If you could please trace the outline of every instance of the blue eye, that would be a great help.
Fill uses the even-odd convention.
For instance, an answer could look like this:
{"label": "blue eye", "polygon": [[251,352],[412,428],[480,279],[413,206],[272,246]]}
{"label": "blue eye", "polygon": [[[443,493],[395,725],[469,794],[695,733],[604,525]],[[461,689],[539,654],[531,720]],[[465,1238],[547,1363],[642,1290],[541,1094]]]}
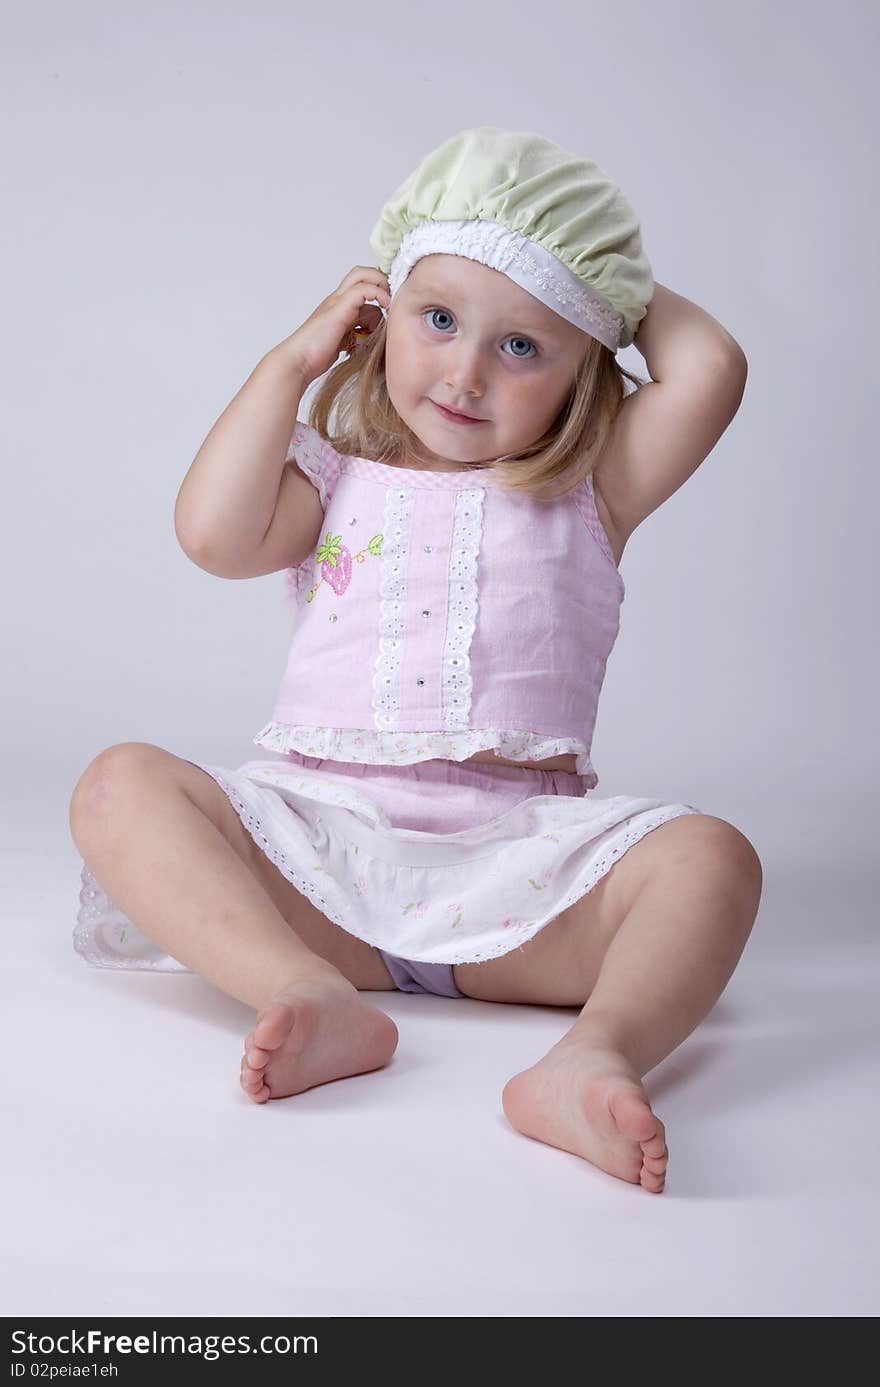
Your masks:
{"label": "blue eye", "polygon": [[[452,322],[452,316],[446,309],[434,309],[424,310],[422,317],[427,317],[436,314],[443,316]],[[522,337],[513,337],[506,340],[510,342],[524,344],[528,347],[531,347],[533,353],[537,356],[537,351],[529,339]],[[515,359],[522,360],[532,359],[531,356],[522,356],[515,353]]]}
{"label": "blue eye", "polygon": [[451,320],[451,316],[446,310],[438,309],[430,309],[426,310],[427,314],[440,314]]}
{"label": "blue eye", "polygon": [[[521,337],[515,337],[508,339],[508,342],[521,343],[534,348],[533,344],[528,339]],[[529,357],[525,357],[517,356],[517,359],[530,359]]]}

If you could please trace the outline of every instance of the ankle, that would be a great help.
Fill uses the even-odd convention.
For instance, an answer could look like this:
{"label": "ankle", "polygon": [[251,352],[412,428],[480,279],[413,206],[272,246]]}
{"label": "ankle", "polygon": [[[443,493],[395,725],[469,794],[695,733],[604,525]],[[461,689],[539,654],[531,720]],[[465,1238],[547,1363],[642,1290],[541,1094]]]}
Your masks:
{"label": "ankle", "polygon": [[308,957],[262,988],[260,999],[256,1004],[256,1010],[261,1011],[286,994],[295,994],[310,986],[335,987],[341,990],[355,990],[352,985],[336,967],[320,957]]}
{"label": "ankle", "polygon": [[626,1055],[627,1051],[625,1031],[613,1017],[599,1012],[592,1013],[584,1010],[572,1028],[561,1039],[560,1044],[572,1043],[579,1046],[613,1051]]}

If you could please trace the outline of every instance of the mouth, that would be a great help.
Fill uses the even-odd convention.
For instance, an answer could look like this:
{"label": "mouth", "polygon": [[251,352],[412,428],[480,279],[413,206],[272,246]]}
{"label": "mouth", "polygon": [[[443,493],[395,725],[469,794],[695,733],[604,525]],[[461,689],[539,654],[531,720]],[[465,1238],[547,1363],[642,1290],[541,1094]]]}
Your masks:
{"label": "mouth", "polygon": [[488,421],[476,418],[445,408],[433,401],[430,401],[438,410],[441,415],[450,421],[463,424],[474,424]]}

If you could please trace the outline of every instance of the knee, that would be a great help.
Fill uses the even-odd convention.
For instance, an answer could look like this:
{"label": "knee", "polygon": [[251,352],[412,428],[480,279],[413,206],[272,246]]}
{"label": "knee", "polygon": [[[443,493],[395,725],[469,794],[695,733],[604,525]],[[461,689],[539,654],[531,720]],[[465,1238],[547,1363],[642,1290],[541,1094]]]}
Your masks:
{"label": "knee", "polygon": [[69,825],[74,836],[90,821],[108,815],[154,766],[159,758],[168,755],[160,748],[144,742],[124,742],[106,748],[97,755],[80,776],[74,788],[69,805]]}
{"label": "knee", "polygon": [[722,878],[728,889],[757,907],[763,885],[763,867],[757,852],[750,840],[732,824],[720,818],[699,814],[684,817],[680,822],[688,826],[689,846],[704,867],[709,866]]}

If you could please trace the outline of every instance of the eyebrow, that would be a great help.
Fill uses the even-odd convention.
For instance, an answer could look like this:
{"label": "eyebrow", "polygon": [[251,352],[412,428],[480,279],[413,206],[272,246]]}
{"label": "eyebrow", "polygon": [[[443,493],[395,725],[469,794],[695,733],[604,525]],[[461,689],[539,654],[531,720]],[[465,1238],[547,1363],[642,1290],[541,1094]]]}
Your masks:
{"label": "eyebrow", "polygon": [[[421,284],[412,291],[420,298],[430,297],[453,299],[454,291],[432,283],[426,285]],[[552,336],[554,332],[553,328],[542,325],[530,318],[527,311],[517,311],[505,316],[519,319],[530,331],[547,336]]]}

